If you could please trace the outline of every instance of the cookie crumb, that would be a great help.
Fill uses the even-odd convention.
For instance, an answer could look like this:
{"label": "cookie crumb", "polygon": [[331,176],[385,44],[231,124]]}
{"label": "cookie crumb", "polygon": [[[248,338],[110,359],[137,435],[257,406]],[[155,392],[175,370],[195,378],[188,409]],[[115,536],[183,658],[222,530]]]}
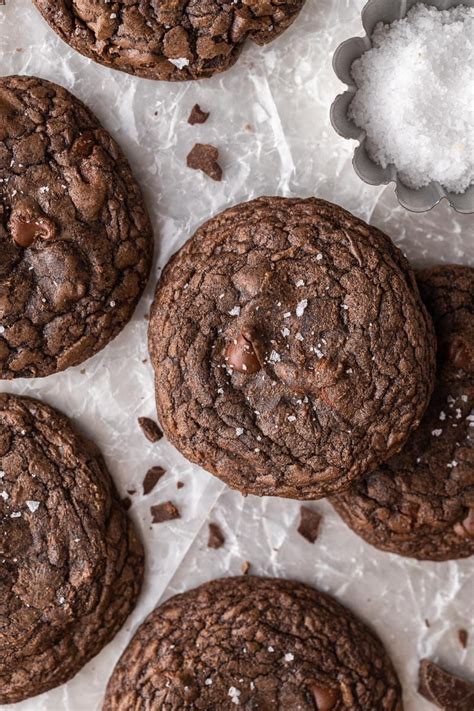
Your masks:
{"label": "cookie crumb", "polygon": [[200,104],[195,104],[192,109],[187,121],[190,125],[201,124],[206,122],[210,114],[210,112],[203,111],[199,105]]}
{"label": "cookie crumb", "polygon": [[468,631],[462,628],[458,630],[458,638],[461,645],[465,650],[467,648],[468,638]]}
{"label": "cookie crumb", "polygon": [[149,507],[152,515],[152,524],[164,522],[180,518],[180,513],[178,509],[173,502],[169,501],[163,503]]}
{"label": "cookie crumb", "polygon": [[149,469],[146,474],[143,481],[143,494],[146,495],[150,493],[154,488],[158,482],[166,472],[164,468],[160,466],[154,466]]}
{"label": "cookie crumb", "polygon": [[209,548],[218,549],[224,545],[225,541],[225,537],[223,534],[221,529],[218,524],[211,522],[209,525],[209,530],[208,541],[207,545]]}
{"label": "cookie crumb", "polygon": [[318,536],[320,524],[322,519],[320,514],[307,506],[301,506],[300,511],[300,523],[298,527],[297,532],[310,543],[314,544]]}
{"label": "cookie crumb", "polygon": [[246,561],[245,560],[241,566],[241,571],[243,575],[244,575],[248,574],[251,565],[250,562]]}
{"label": "cookie crumb", "polygon": [[150,442],[155,443],[163,437],[163,433],[155,421],[149,418],[145,417],[138,418],[138,422],[145,436]]}
{"label": "cookie crumb", "polygon": [[468,708],[468,704],[460,706],[463,702],[474,698],[474,684],[447,671],[430,660],[424,659],[420,663],[419,669],[418,686],[418,693],[432,703],[446,711],[454,711],[455,708]]}
{"label": "cookie crumb", "polygon": [[186,159],[188,167],[195,170],[200,170],[211,178],[216,181],[221,181],[222,177],[222,169],[218,162],[219,153],[217,147],[207,144],[201,144],[197,143],[191,150]]}

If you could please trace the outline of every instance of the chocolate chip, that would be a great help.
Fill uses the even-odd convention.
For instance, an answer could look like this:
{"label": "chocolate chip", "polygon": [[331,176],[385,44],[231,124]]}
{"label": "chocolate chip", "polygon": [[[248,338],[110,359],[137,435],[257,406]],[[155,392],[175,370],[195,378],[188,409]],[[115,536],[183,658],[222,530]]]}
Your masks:
{"label": "chocolate chip", "polygon": [[156,422],[149,418],[145,417],[138,418],[138,422],[143,432],[146,437],[150,442],[155,443],[163,437],[163,433],[156,423]]}
{"label": "chocolate chip", "polygon": [[123,498],[122,499],[122,504],[124,508],[124,509],[128,511],[131,507],[132,506],[132,502],[130,498],[129,497],[125,497]]}
{"label": "chocolate chip", "polygon": [[299,534],[305,538],[309,542],[313,544],[317,538],[322,517],[318,512],[306,506],[301,506],[300,511],[300,523],[297,530]]}
{"label": "chocolate chip", "polygon": [[421,661],[419,669],[419,681],[418,692],[429,701],[445,711],[471,711],[474,707],[474,684],[456,676],[448,672],[439,666],[427,659]]}
{"label": "chocolate chip", "polygon": [[214,180],[219,182],[222,178],[222,170],[218,162],[218,157],[219,153],[217,148],[208,144],[198,144],[200,143],[194,145],[187,157],[187,166],[192,169],[200,170]]}
{"label": "chocolate chip", "polygon": [[178,481],[176,487],[177,485],[177,489],[180,489],[184,487],[185,486],[184,482],[180,481]]}
{"label": "chocolate chip", "polygon": [[188,123],[192,125],[205,123],[211,113],[202,110],[198,104],[195,104],[192,109],[190,114],[188,118]]}
{"label": "chocolate chip", "polygon": [[449,356],[455,368],[458,368],[468,372],[474,371],[474,349],[471,342],[466,338],[463,335],[457,334],[454,338],[449,347]]}
{"label": "chocolate chip", "polygon": [[180,514],[178,508],[170,501],[152,506],[150,509],[152,516],[152,524],[164,522],[180,518]]}
{"label": "chocolate chip", "polygon": [[262,368],[258,358],[249,333],[241,333],[227,348],[225,356],[226,363],[228,367],[236,371],[249,374],[253,374],[257,372]]}
{"label": "chocolate chip", "polygon": [[39,238],[47,240],[51,239],[55,236],[57,231],[54,223],[42,211],[38,204],[32,200],[26,199],[22,199],[13,206],[9,223],[9,228],[13,239],[18,246],[25,248],[30,247]]}
{"label": "chocolate chip", "polygon": [[166,472],[164,468],[160,466],[155,466],[150,468],[147,472],[143,481],[143,494],[146,495],[150,493],[154,488],[157,483]]}
{"label": "chocolate chip", "polygon": [[319,711],[330,711],[335,708],[336,705],[340,698],[339,690],[317,685],[312,685],[311,689],[316,705],[316,709]]}
{"label": "chocolate chip", "polygon": [[464,649],[466,649],[468,640],[468,631],[462,628],[458,630],[458,638],[461,645]]}
{"label": "chocolate chip", "polygon": [[209,529],[208,542],[207,544],[209,548],[218,549],[222,547],[225,542],[225,538],[218,524],[214,523],[209,523]]}

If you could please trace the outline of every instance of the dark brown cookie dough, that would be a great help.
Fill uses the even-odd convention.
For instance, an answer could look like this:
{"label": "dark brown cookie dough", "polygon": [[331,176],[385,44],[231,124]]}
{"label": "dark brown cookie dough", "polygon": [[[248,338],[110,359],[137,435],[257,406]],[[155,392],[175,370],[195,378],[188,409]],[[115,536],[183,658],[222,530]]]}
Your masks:
{"label": "dark brown cookie dough", "polygon": [[84,105],[61,87],[38,78],[11,76],[0,80],[0,378],[44,376],[80,363],[104,347],[128,322],[145,286],[150,269],[153,247],[151,228],[139,189],[118,146]]}
{"label": "dark brown cookie dough", "polygon": [[339,491],[399,450],[413,428],[417,427],[432,393],[435,341],[431,322],[420,300],[414,276],[401,253],[384,234],[335,205],[319,200],[269,197],[232,207],[204,224],[168,264],[157,287],[149,328],[149,343],[156,379],[156,399],[160,421],[171,442],[185,455],[244,493],[312,499]]}
{"label": "dark brown cookie dough", "polygon": [[350,527],[372,545],[387,551],[420,559],[445,560],[466,557],[474,554],[474,269],[460,266],[441,266],[419,272],[418,280],[422,296],[433,318],[439,343],[437,380],[431,402],[419,428],[411,436],[403,450],[375,472],[332,500],[333,506]]}
{"label": "dark brown cookie dough", "polygon": [[101,64],[139,76],[152,79],[174,81],[204,78],[225,70],[236,62],[247,38],[260,45],[267,44],[279,35],[292,23],[305,0],[183,0],[130,0],[117,2],[104,0],[33,0],[45,19],[64,41],[81,53]]}
{"label": "dark brown cookie dough", "polygon": [[152,612],[139,629],[119,661],[109,682],[103,709],[109,711],[126,711],[145,708],[173,711],[184,708],[229,711],[234,709],[280,711],[357,711],[402,711],[400,687],[392,665],[380,641],[344,607],[328,596],[300,583],[283,580],[247,577],[216,580],[170,599]]}
{"label": "dark brown cookie dough", "polygon": [[124,511],[102,458],[96,447],[76,432],[67,418],[50,407],[35,400],[0,393],[0,704],[16,702],[41,693],[70,679],[111,640],[135,605],[143,577],[143,549],[134,529]]}

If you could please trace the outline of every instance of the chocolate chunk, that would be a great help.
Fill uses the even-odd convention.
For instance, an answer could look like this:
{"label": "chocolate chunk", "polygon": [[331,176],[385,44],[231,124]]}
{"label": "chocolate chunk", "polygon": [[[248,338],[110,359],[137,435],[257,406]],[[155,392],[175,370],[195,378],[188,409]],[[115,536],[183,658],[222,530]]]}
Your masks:
{"label": "chocolate chunk", "polygon": [[180,481],[178,481],[176,487],[177,485],[177,489],[180,489],[184,487],[185,486],[184,482]]}
{"label": "chocolate chunk", "polygon": [[208,144],[198,144],[200,143],[194,145],[187,157],[187,165],[190,169],[200,170],[211,178],[216,181],[221,181],[222,177],[222,170],[218,162],[218,157],[219,153],[217,148]]}
{"label": "chocolate chunk", "polygon": [[474,708],[474,684],[466,680],[456,676],[448,672],[430,660],[425,659],[421,661],[419,669],[419,683],[418,692],[429,701],[445,711],[472,711]]}
{"label": "chocolate chunk", "polygon": [[225,538],[218,524],[210,522],[209,524],[208,547],[215,549],[219,549],[223,546],[225,542]]}
{"label": "chocolate chunk", "polygon": [[458,630],[458,638],[461,645],[464,649],[466,649],[468,641],[468,631],[462,628]]}
{"label": "chocolate chunk", "polygon": [[330,711],[335,708],[336,705],[340,699],[340,694],[339,690],[314,684],[315,685],[311,685],[311,689],[316,705],[317,711]]}
{"label": "chocolate chunk", "polygon": [[148,470],[143,481],[143,494],[146,495],[150,493],[154,488],[157,483],[167,471],[162,466],[154,466]]}
{"label": "chocolate chunk", "polygon": [[163,437],[163,433],[155,421],[149,418],[145,417],[138,418],[138,422],[145,436],[150,442],[155,443]]}
{"label": "chocolate chunk", "polygon": [[246,332],[241,334],[236,338],[232,340],[231,344],[226,348],[225,360],[228,367],[236,371],[249,374],[253,374],[257,372],[262,368],[258,358],[249,333]]}
{"label": "chocolate chunk", "polygon": [[314,510],[306,506],[301,506],[300,511],[300,523],[297,530],[299,534],[312,544],[316,541],[318,534],[321,521],[322,518],[320,514]]}
{"label": "chocolate chunk", "polygon": [[188,118],[188,123],[192,125],[198,124],[202,124],[206,122],[210,114],[210,113],[202,110],[198,104],[195,104],[192,109],[190,114]]}
{"label": "chocolate chunk", "polygon": [[152,506],[150,509],[152,516],[152,524],[164,522],[180,518],[180,514],[178,508],[170,501]]}

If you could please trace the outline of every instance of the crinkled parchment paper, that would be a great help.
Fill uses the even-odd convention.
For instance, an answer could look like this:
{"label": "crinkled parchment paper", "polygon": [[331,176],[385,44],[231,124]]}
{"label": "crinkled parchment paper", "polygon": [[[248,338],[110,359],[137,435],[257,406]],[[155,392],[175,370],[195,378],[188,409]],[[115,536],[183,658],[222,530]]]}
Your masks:
{"label": "crinkled parchment paper", "polygon": [[[144,190],[156,231],[157,253],[152,281],[130,324],[111,345],[83,365],[47,379],[1,383],[1,389],[42,398],[72,416],[101,446],[121,494],[135,487],[139,493],[147,467],[161,464],[168,472],[149,496],[134,495],[131,514],[140,528],[147,551],[146,584],[138,606],[118,636],[68,684],[14,707],[20,711],[93,711],[100,708],[103,691],[114,664],[139,623],[159,600],[218,575],[239,574],[242,562],[249,561],[253,573],[299,578],[334,594],[373,626],[391,653],[404,685],[406,711],[427,711],[434,708],[415,693],[417,664],[421,655],[436,658],[457,672],[472,670],[474,662],[474,629],[472,625],[474,579],[473,562],[421,563],[377,551],[352,534],[324,501],[310,504],[324,516],[319,538],[313,546],[296,533],[300,503],[281,499],[244,498],[180,456],[165,440],[151,446],[136,425],[137,416],[154,416],[153,384],[146,344],[146,319],[154,285],[161,267],[202,221],[229,205],[263,194],[316,195],[335,201],[388,232],[417,266],[446,260],[474,264],[473,218],[456,214],[444,204],[425,215],[411,215],[398,206],[393,189],[364,186],[351,169],[352,143],[339,138],[330,127],[328,112],[332,100],[341,88],[331,69],[331,56],[341,40],[361,33],[360,16],[363,0],[309,0],[293,26],[273,44],[263,48],[248,44],[236,66],[213,79],[176,85],[137,79],[92,63],[64,45],[41,19],[29,0],[9,0],[0,9],[0,74],[30,73],[61,83],[88,104],[123,147]],[[218,145],[225,179],[219,184],[185,166],[185,157],[196,141]],[[152,526],[149,505],[168,500],[174,501],[181,510],[182,519]],[[207,522],[219,521],[228,538],[219,551],[207,549]],[[190,127],[185,120],[195,102],[212,114],[205,125]],[[459,626],[471,630],[471,644],[463,651],[456,636]]]}

